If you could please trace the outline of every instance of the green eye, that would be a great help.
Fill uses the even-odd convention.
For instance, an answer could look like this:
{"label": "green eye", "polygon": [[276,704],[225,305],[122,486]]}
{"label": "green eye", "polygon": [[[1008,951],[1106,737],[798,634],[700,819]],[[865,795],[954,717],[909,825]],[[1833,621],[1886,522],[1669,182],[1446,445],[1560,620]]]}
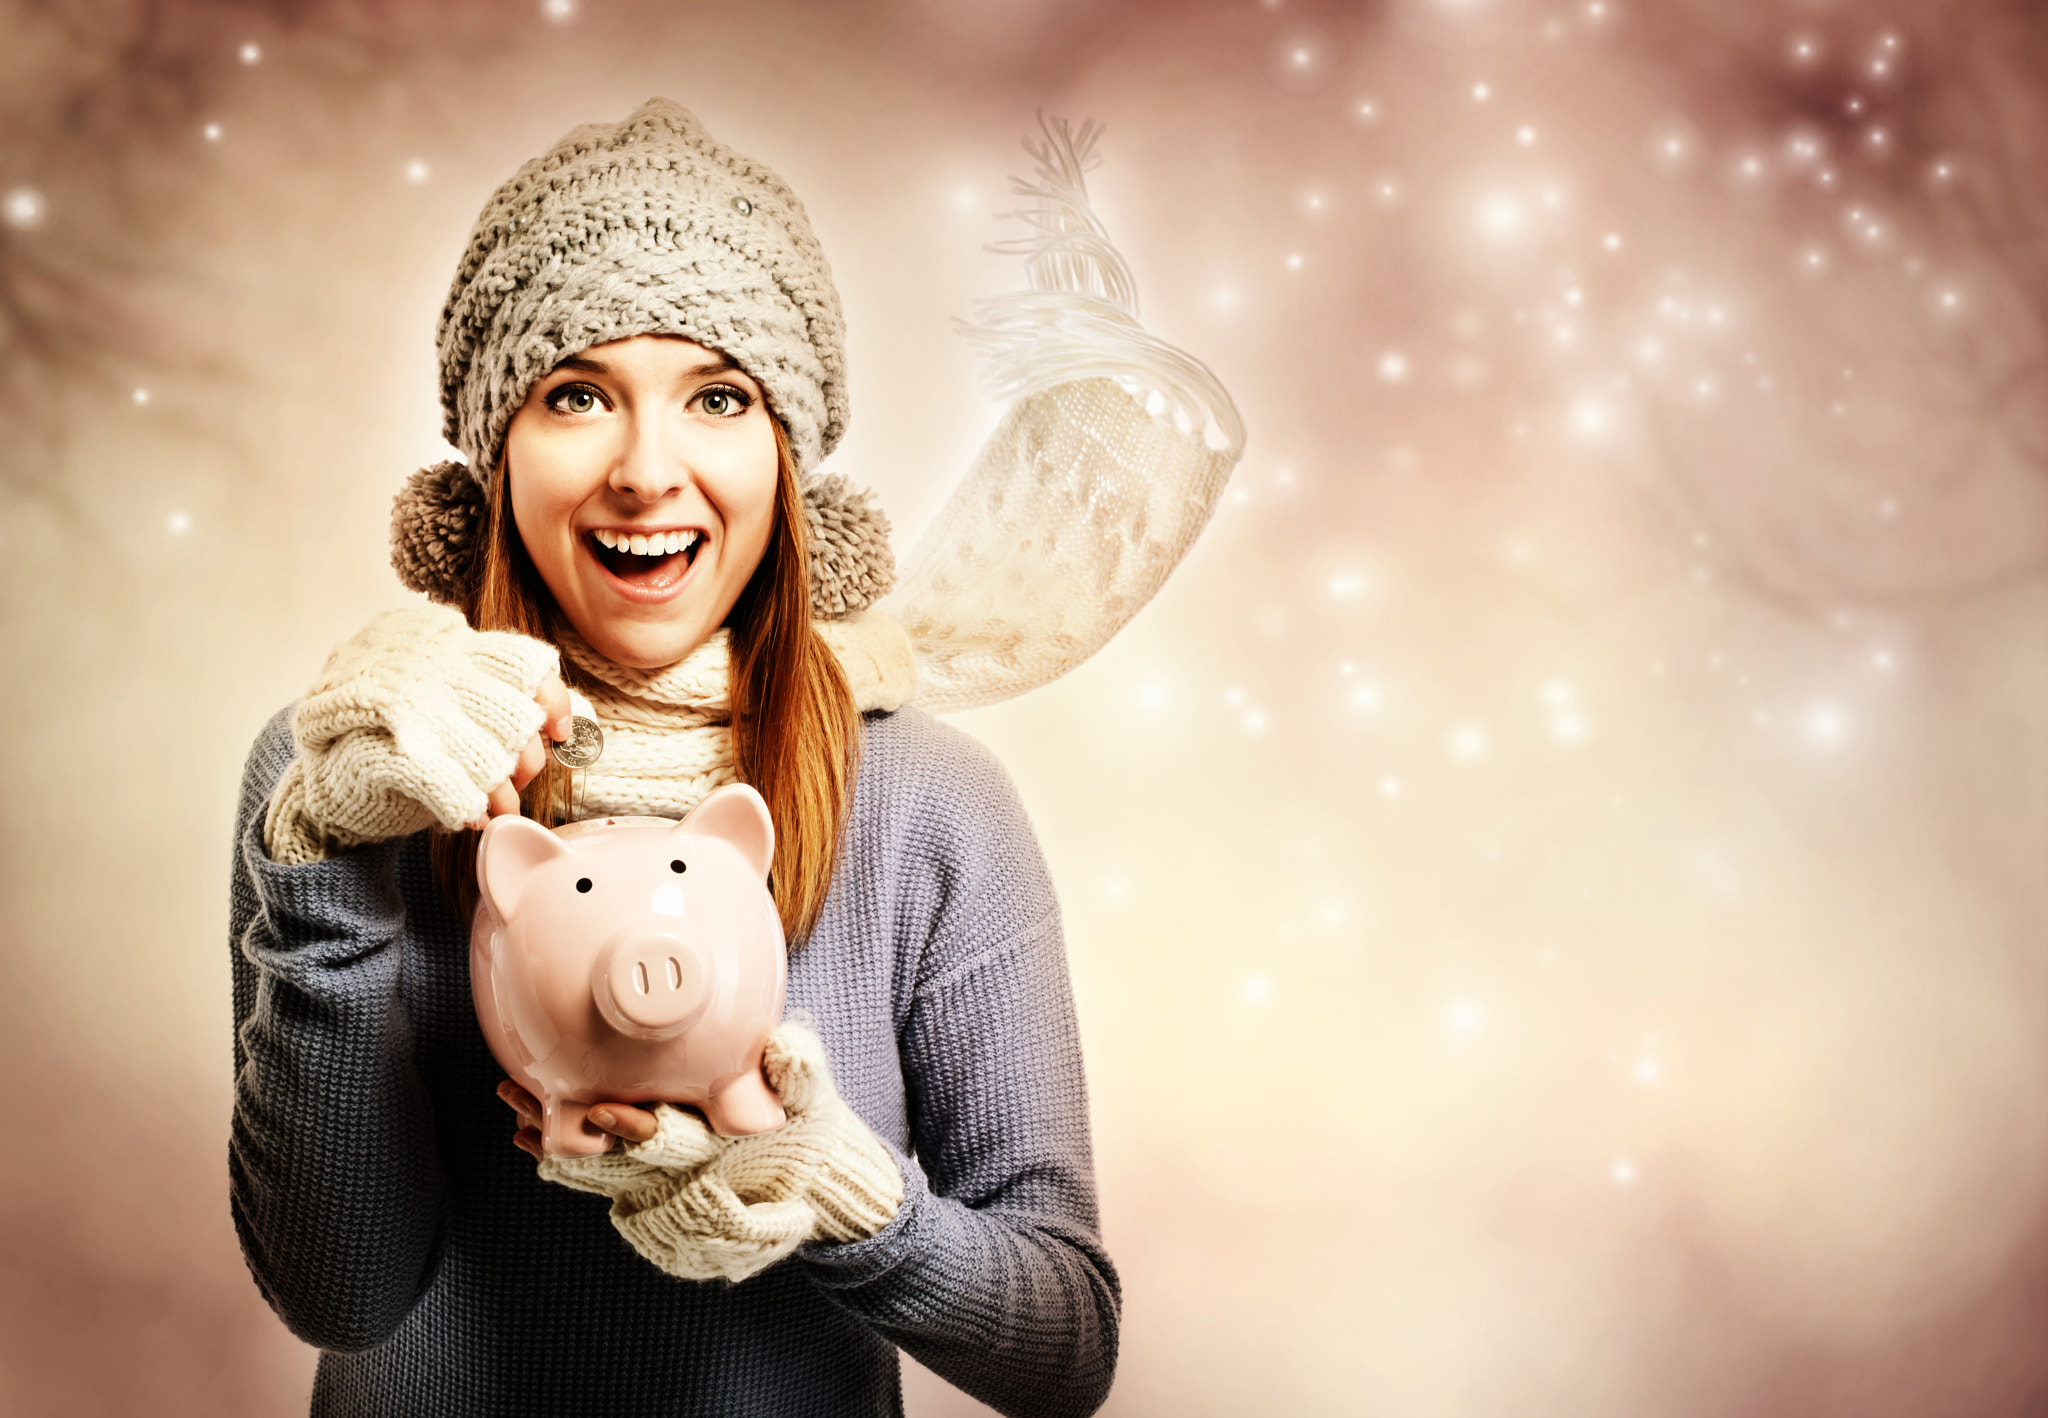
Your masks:
{"label": "green eye", "polygon": [[707,390],[700,394],[697,401],[701,410],[714,417],[733,417],[745,411],[749,402],[740,392],[729,388],[720,387]]}
{"label": "green eye", "polygon": [[603,407],[602,399],[595,390],[586,385],[567,385],[553,392],[548,399],[549,406],[557,411],[573,415],[585,415],[600,411]]}

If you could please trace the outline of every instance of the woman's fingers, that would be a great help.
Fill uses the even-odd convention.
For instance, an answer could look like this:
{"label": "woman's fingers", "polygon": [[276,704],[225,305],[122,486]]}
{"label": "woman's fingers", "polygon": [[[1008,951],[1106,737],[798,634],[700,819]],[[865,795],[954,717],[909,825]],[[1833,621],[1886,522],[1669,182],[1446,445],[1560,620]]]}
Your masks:
{"label": "woman's fingers", "polygon": [[521,790],[540,772],[546,761],[546,749],[540,736],[536,733],[522,749],[509,781],[514,790]]}
{"label": "woman's fingers", "polygon": [[541,1110],[539,1102],[531,1093],[508,1078],[498,1085],[496,1091],[498,1097],[514,1110],[523,1124],[537,1127],[541,1121]]}
{"label": "woman's fingers", "polygon": [[547,760],[546,740],[565,741],[571,736],[572,705],[565,685],[558,675],[550,674],[541,683],[533,696],[548,716],[540,731],[523,745],[509,777],[488,791],[487,818],[518,814],[520,809],[519,793],[540,773]]}
{"label": "woman's fingers", "polygon": [[508,1079],[498,1085],[496,1093],[515,1113],[520,1124],[513,1139],[515,1145],[538,1159],[543,1156],[540,1124],[542,1120],[539,1102],[532,1094],[519,1085]]}
{"label": "woman's fingers", "polygon": [[565,685],[559,676],[551,674],[544,679],[534,695],[548,717],[540,730],[522,747],[509,778],[489,792],[489,817],[512,814],[519,811],[518,795],[542,770],[547,760],[546,740],[565,741],[571,736],[572,705]]}
{"label": "woman's fingers", "polygon": [[571,733],[572,706],[565,684],[558,675],[550,674],[541,683],[535,695],[536,702],[540,704],[548,716],[542,731],[547,737],[559,742],[568,740]]}
{"label": "woman's fingers", "polygon": [[630,1143],[646,1142],[655,1136],[658,1124],[654,1113],[629,1105],[608,1102],[593,1108],[588,1116],[593,1125]]}
{"label": "woman's fingers", "polygon": [[[588,1115],[591,1123],[606,1132],[632,1143],[644,1142],[655,1136],[659,1122],[652,1112],[630,1105],[618,1103],[603,1103],[593,1108]],[[514,1110],[521,1125],[515,1136],[515,1144],[537,1157],[541,1156],[540,1131],[542,1112],[539,1100],[523,1087],[508,1079],[497,1085],[496,1095]]]}
{"label": "woman's fingers", "polygon": [[488,792],[488,817],[519,814],[520,802],[518,792],[510,781],[502,781]]}

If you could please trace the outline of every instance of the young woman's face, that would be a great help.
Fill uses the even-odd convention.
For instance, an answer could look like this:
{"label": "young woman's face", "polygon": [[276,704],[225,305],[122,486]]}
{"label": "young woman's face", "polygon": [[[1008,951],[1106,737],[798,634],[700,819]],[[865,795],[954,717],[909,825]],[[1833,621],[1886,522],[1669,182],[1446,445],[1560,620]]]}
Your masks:
{"label": "young woman's face", "polygon": [[770,415],[760,385],[714,350],[674,337],[640,336],[591,348],[564,362],[535,384],[508,428],[506,451],[511,509],[524,546],[569,623],[599,654],[622,666],[654,670],[678,662],[722,625],[765,552],[773,524],[779,458]]}

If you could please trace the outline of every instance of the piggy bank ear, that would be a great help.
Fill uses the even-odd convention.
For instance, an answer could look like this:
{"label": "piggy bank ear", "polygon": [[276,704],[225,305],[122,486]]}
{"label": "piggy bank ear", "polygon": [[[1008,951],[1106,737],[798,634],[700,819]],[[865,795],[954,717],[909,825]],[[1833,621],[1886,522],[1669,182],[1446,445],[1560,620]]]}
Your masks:
{"label": "piggy bank ear", "polygon": [[491,819],[481,835],[478,851],[477,876],[480,892],[492,912],[501,923],[511,920],[521,894],[535,869],[550,861],[569,854],[570,848],[561,838],[527,818],[508,814]]}
{"label": "piggy bank ear", "polygon": [[755,789],[744,784],[731,784],[715,790],[679,823],[675,830],[693,835],[718,837],[736,849],[764,882],[768,876],[774,849],[774,826],[765,801]]}

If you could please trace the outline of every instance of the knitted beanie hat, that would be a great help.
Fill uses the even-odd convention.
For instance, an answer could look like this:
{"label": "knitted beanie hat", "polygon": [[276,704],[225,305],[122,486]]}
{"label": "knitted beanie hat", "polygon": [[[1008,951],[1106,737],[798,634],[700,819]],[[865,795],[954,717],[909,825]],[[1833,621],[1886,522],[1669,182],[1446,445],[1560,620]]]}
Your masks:
{"label": "knitted beanie hat", "polygon": [[[499,188],[477,219],[437,328],[445,436],[468,460],[425,469],[409,482],[393,506],[392,561],[405,585],[452,604],[475,574],[483,482],[500,461],[507,425],[535,383],[563,360],[599,344],[649,333],[684,337],[730,356],[766,389],[770,409],[786,432],[799,475],[807,473],[838,444],[847,420],[843,317],[830,272],[800,202],[775,173],[718,142],[681,105],[656,97],[622,123],[579,126]],[[840,479],[804,479],[812,540],[814,606],[826,617],[860,609],[885,593],[894,574],[885,521],[867,498]]]}
{"label": "knitted beanie hat", "polygon": [[595,345],[643,334],[679,335],[730,356],[766,388],[772,411],[786,429],[799,472],[808,471],[839,442],[847,419],[843,317],[827,264],[798,199],[774,173],[717,142],[682,106],[657,97],[621,124],[578,126],[546,154],[522,167],[485,205],[455,277],[437,332],[446,435],[481,479],[498,461],[507,424],[534,383],[563,360]]}

